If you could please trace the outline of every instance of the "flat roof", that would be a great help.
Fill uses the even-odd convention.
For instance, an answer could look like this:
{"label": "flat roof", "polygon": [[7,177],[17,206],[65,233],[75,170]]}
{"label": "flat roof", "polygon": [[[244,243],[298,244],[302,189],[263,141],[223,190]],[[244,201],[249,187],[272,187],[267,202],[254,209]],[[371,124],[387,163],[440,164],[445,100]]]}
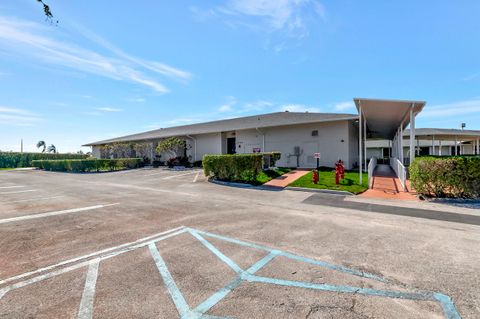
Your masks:
{"label": "flat roof", "polygon": [[372,138],[382,138],[392,140],[395,135],[397,128],[401,126],[404,130],[410,122],[409,119],[409,114],[412,107],[415,114],[417,114],[421,112],[426,103],[425,101],[409,100],[370,99],[368,98],[353,98],[358,112],[361,108],[362,113],[365,118],[368,130]]}
{"label": "flat roof", "polygon": [[[432,128],[415,128],[415,135],[417,138],[420,137],[427,138],[431,139],[432,137],[437,140],[447,140],[454,141],[456,136],[458,140],[475,140],[480,137],[480,130],[470,130],[454,129]],[[404,136],[409,135],[409,129],[404,131]]]}
{"label": "flat roof", "polygon": [[93,142],[83,145],[84,146],[100,145],[118,142],[140,141],[145,140],[166,138],[174,136],[179,136],[203,134],[260,128],[303,124],[325,122],[329,122],[347,120],[358,120],[358,114],[322,113],[298,112],[291,112],[285,111],[259,115],[220,120],[202,123],[164,128],[120,137]]}

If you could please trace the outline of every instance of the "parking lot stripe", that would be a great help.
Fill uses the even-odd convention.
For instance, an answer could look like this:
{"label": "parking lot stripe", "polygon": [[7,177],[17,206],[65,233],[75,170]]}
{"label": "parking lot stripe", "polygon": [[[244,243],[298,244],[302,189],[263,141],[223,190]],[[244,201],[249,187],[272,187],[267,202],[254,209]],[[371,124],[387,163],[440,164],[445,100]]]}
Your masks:
{"label": "parking lot stripe", "polygon": [[84,288],[77,318],[80,319],[91,319],[93,315],[93,305],[95,292],[95,288],[98,275],[98,271],[100,259],[96,259],[90,263],[87,274]]}
{"label": "parking lot stripe", "polygon": [[183,318],[189,313],[190,309],[187,303],[176,284],[171,275],[155,244],[155,243],[149,244],[149,249],[161,276],[162,276],[165,285],[179,313],[181,318]]}
{"label": "parking lot stripe", "polygon": [[17,185],[19,186],[1,186],[0,189],[4,189],[17,188],[21,188],[26,186],[21,186]]}
{"label": "parking lot stripe", "polygon": [[183,173],[184,174],[173,175],[162,178],[161,179],[163,180],[174,179],[174,178],[183,176],[190,175],[196,173],[194,170],[193,172]]}
{"label": "parking lot stripe", "polygon": [[193,230],[189,229],[189,232],[196,238],[206,247],[221,260],[226,264],[238,274],[243,272],[243,270],[234,262],[229,258],[226,256],[204,238]]}
{"label": "parking lot stripe", "polygon": [[26,190],[16,191],[0,192],[0,195],[9,194],[15,194],[20,193],[33,192],[38,191],[34,189],[32,190]]}
{"label": "parking lot stripe", "polygon": [[198,171],[193,180],[193,183],[196,183],[198,178],[200,174],[200,170],[199,173]]}
{"label": "parking lot stripe", "polygon": [[112,247],[89,254],[81,256],[71,259],[55,264],[32,271],[8,278],[0,281],[0,285],[16,280],[23,278],[53,269],[62,266],[95,256],[114,251],[115,250],[131,246],[154,238],[161,240],[169,238],[169,235],[176,235],[180,233],[185,231],[184,225],[179,227],[175,228],[162,232],[149,236],[139,239],[135,241]]}
{"label": "parking lot stripe", "polygon": [[62,196],[58,195],[60,196],[44,197],[38,197],[26,199],[11,201],[7,202],[10,203],[17,203],[21,202],[34,201],[45,200],[59,198],[65,197],[66,196]]}
{"label": "parking lot stripe", "polygon": [[97,209],[115,205],[117,205],[120,203],[114,203],[110,204],[105,204],[86,207],[56,211],[44,213],[35,214],[3,219],[0,220],[0,224],[2,224],[21,221],[41,218],[60,215],[64,214],[68,214],[80,212]]}

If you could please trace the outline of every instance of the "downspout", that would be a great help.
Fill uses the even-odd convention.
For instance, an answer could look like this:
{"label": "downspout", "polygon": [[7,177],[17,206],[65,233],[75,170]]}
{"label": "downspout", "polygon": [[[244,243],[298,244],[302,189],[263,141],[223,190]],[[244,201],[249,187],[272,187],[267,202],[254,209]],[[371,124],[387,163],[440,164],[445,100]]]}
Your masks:
{"label": "downspout", "polygon": [[187,138],[189,138],[194,141],[194,162],[198,161],[197,160],[197,139],[189,135],[187,135],[186,134]]}
{"label": "downspout", "polygon": [[266,151],[265,146],[265,134],[257,128],[255,128],[257,132],[260,132],[258,133],[262,134],[262,152],[265,152]]}

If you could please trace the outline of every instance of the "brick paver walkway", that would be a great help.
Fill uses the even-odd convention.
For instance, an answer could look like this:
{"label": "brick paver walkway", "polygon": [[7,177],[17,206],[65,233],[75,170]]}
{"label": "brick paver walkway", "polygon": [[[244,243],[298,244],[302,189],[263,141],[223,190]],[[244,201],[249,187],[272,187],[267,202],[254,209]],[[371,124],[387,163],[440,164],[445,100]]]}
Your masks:
{"label": "brick paver walkway", "polygon": [[284,188],[294,181],[310,172],[310,170],[294,170],[290,172],[289,172],[270,181],[262,185],[264,186],[280,188]]}
{"label": "brick paver walkway", "polygon": [[418,200],[411,188],[410,183],[407,179],[407,191],[404,191],[399,179],[396,176],[393,170],[387,165],[378,165],[374,173],[373,187],[358,196],[371,198],[392,199],[407,200],[416,201]]}

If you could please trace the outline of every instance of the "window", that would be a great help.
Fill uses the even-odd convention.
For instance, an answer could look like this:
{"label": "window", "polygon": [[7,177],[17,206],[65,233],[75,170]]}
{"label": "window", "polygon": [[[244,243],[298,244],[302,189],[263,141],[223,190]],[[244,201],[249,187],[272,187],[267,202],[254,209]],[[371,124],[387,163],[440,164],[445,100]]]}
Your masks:
{"label": "window", "polygon": [[311,136],[318,136],[318,130],[314,130],[311,132]]}

